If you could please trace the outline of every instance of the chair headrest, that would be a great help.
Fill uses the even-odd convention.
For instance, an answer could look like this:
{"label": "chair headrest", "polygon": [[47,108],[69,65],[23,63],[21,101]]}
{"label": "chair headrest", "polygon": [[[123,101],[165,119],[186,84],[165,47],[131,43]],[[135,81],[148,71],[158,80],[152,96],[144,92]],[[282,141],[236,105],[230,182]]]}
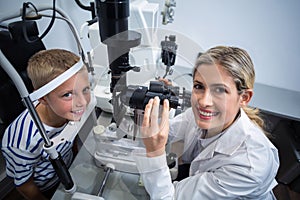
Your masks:
{"label": "chair headrest", "polygon": [[33,36],[38,36],[39,34],[39,33],[36,22],[34,21],[17,21],[9,24],[8,27],[10,33],[13,40],[18,40],[16,41],[22,40],[24,39],[24,35],[23,33],[24,27],[27,33],[28,38],[29,38]]}

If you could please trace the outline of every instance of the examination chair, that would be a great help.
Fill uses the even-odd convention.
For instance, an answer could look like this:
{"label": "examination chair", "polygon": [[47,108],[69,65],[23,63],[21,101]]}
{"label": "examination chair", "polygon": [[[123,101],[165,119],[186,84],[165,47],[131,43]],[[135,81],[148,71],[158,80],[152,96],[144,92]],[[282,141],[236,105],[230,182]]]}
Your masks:
{"label": "examination chair", "polygon": [[[43,43],[39,37],[39,33],[37,25],[35,21],[17,21],[11,23],[5,28],[0,30],[0,49],[4,55],[20,75],[29,93],[33,92],[33,87],[26,70],[28,61],[31,56],[37,52],[46,48]],[[0,148],[2,144],[2,138],[5,130],[8,125],[26,108],[23,104],[19,93],[13,82],[0,65],[0,68],[0,139]],[[0,199],[9,193],[14,187],[13,180],[6,177],[0,181]],[[29,43],[25,38],[23,32],[23,24],[27,33]],[[0,152],[1,162],[5,161]],[[2,165],[1,169],[5,169]],[[1,171],[1,174],[6,172]]]}
{"label": "examination chair", "polygon": [[[13,22],[8,25],[7,29],[0,31],[0,48],[5,56],[15,68],[20,75],[24,82],[30,94],[33,90],[32,84],[27,74],[26,67],[27,69],[27,63],[30,57],[37,52],[46,48],[43,43],[39,37],[39,33],[37,25],[35,21],[16,21],[18,22]],[[20,96],[14,84],[4,70],[0,66],[0,92],[1,96],[0,101],[0,110],[1,128],[4,129],[25,109]],[[26,41],[25,36],[24,38],[23,30],[26,30],[29,41]],[[3,131],[1,130],[1,139],[2,137]],[[22,29],[24,25],[26,28]]]}

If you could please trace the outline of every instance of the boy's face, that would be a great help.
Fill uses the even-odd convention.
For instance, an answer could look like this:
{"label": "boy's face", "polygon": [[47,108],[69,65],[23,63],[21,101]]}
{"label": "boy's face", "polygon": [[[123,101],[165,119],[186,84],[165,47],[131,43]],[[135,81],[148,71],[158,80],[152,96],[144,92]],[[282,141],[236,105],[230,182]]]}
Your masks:
{"label": "boy's face", "polygon": [[88,79],[88,74],[86,70],[81,70],[74,75],[47,95],[44,99],[51,111],[58,121],[64,120],[77,121],[81,119],[81,117],[86,109],[86,107],[90,101],[90,85]]}
{"label": "boy's face", "polygon": [[236,86],[233,79],[221,66],[217,66],[202,64],[197,70],[194,77],[192,95],[191,99],[192,107],[196,122],[199,127],[203,129],[208,129],[214,133],[218,133],[230,126],[239,110],[240,106],[247,102],[243,101],[242,95],[238,94]]}

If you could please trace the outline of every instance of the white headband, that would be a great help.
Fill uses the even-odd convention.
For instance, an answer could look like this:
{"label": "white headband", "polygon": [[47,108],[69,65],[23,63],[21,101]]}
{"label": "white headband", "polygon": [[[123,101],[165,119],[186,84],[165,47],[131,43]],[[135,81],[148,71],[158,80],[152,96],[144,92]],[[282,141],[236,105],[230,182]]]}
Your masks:
{"label": "white headband", "polygon": [[58,76],[43,86],[37,90],[33,92],[29,95],[31,100],[34,101],[46,95],[52,91],[60,85],[67,80],[76,73],[83,67],[83,63],[80,59],[80,61],[76,63],[70,68],[63,73]]}

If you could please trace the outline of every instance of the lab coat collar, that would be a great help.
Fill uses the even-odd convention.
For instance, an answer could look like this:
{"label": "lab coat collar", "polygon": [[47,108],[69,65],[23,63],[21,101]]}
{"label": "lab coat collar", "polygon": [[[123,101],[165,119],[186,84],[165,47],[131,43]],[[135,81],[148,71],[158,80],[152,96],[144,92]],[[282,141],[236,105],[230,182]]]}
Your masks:
{"label": "lab coat collar", "polygon": [[203,160],[212,158],[215,152],[216,152],[227,155],[232,155],[242,144],[246,139],[248,137],[246,133],[247,133],[247,127],[249,127],[250,120],[246,114],[243,110],[242,108],[240,112],[241,113],[240,117],[227,129],[223,132],[221,136],[206,147],[195,159],[196,160]]}

